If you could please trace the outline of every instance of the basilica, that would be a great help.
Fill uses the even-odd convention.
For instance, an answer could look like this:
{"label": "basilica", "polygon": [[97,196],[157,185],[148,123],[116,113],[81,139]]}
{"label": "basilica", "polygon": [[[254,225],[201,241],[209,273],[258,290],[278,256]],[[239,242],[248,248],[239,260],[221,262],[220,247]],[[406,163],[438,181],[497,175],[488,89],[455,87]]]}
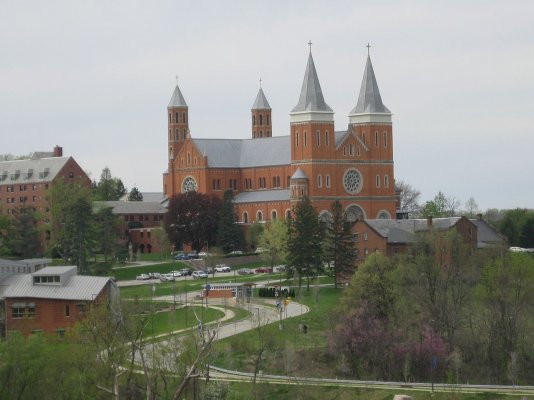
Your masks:
{"label": "basilica", "polygon": [[334,111],[325,101],[312,54],[310,50],[298,103],[290,112],[289,134],[282,136],[272,135],[272,109],[261,87],[251,108],[251,131],[248,139],[196,139],[189,129],[188,106],[177,84],[167,109],[168,125],[168,168],[163,175],[163,190],[167,197],[192,190],[221,197],[226,190],[233,190],[238,222],[245,224],[270,221],[288,216],[294,204],[304,196],[309,198],[322,220],[331,219],[330,206],[335,199],[341,202],[347,219],[353,221],[364,219],[395,219],[396,201],[394,186],[394,171],[392,125],[392,114],[382,101],[371,61],[368,54],[360,91],[355,105],[348,115],[348,126],[337,130],[334,125]]}

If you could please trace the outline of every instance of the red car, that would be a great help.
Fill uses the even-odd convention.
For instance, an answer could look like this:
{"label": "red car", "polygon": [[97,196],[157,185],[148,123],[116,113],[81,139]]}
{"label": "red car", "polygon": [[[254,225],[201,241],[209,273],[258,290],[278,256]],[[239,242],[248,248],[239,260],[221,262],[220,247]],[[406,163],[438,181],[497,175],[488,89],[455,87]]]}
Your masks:
{"label": "red car", "polygon": [[255,270],[256,273],[271,273],[273,272],[272,268],[266,267],[260,267]]}

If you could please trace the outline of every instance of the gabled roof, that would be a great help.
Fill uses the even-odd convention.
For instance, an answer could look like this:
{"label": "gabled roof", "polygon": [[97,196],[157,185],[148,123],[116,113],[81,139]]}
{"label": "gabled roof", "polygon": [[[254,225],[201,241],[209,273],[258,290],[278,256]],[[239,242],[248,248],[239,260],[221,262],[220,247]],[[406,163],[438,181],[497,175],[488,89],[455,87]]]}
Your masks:
{"label": "gabled roof", "polygon": [[[369,219],[364,221],[380,235],[388,240],[388,243],[409,243],[413,242],[416,233],[421,232],[428,231],[428,223],[427,219],[406,219],[402,220],[382,219]],[[432,228],[439,230],[447,230],[454,226],[462,217],[451,217],[449,218],[434,218],[432,221]]]}
{"label": "gabled roof", "polygon": [[128,214],[165,214],[167,210],[165,204],[158,202],[132,201],[93,201],[93,209],[97,211],[103,208],[112,208],[112,213],[121,215]]}
{"label": "gabled roof", "polygon": [[291,179],[308,179],[308,178],[304,172],[299,168],[297,168],[297,169],[293,175],[292,174]]}
{"label": "gabled roof", "polygon": [[298,104],[293,108],[292,113],[311,111],[315,111],[332,112],[332,110],[325,102],[319,81],[312,56],[311,52],[310,52],[303,82]]}
{"label": "gabled roof", "polygon": [[264,166],[289,165],[291,161],[290,136],[277,136],[276,137],[249,139],[192,139],[193,143],[202,155],[208,157],[208,163],[210,168],[246,168]]}
{"label": "gabled roof", "polygon": [[368,56],[361,87],[357,104],[355,108],[353,108],[350,114],[388,113],[391,113],[389,109],[383,104],[376,79],[370,57]]}
{"label": "gabled roof", "polygon": [[[140,192],[143,197],[142,202],[157,202],[162,203],[166,201],[166,197],[164,193],[160,192]],[[128,200],[129,193],[127,193],[120,198],[120,201],[126,202],[130,200]]]}
{"label": "gabled roof", "polygon": [[267,202],[278,201],[290,201],[290,189],[276,189],[274,190],[270,190],[250,191],[242,192],[238,194],[234,197],[234,203],[238,204],[241,203]]}
{"label": "gabled roof", "polygon": [[178,85],[176,85],[175,89],[172,96],[168,106],[168,108],[177,107],[188,107]]}
{"label": "gabled roof", "polygon": [[477,218],[469,220],[477,226],[477,236],[478,242],[477,247],[482,248],[487,247],[498,244],[505,244],[506,240],[497,230],[485,221]]}
{"label": "gabled roof", "polygon": [[4,279],[0,288],[0,298],[39,298],[65,300],[80,300],[89,301],[94,299],[106,286],[110,281],[110,277],[81,276],[77,275],[71,276],[69,280],[63,285],[33,285],[33,274],[14,274]]}
{"label": "gabled roof", "polygon": [[71,157],[51,157],[49,158],[25,159],[21,160],[3,161],[0,162],[0,184],[18,184],[31,183],[48,182],[53,180]]}
{"label": "gabled roof", "polygon": [[271,110],[271,108],[261,87],[258,92],[257,96],[252,107],[252,110],[267,109]]}

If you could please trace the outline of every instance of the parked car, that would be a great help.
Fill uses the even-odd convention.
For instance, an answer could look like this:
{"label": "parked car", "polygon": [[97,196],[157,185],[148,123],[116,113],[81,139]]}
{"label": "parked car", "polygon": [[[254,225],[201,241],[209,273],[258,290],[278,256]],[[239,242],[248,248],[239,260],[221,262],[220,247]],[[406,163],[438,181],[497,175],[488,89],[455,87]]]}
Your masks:
{"label": "parked car", "polygon": [[173,271],[171,272],[174,278],[177,278],[182,276],[182,273],[179,271]]}
{"label": "parked car", "polygon": [[198,253],[196,251],[192,251],[192,252],[187,253],[187,255],[189,258],[190,259],[198,259],[199,257]]}
{"label": "parked car", "polygon": [[141,274],[136,277],[136,280],[146,280],[150,279],[149,275],[145,274]]}
{"label": "parked car", "polygon": [[191,276],[192,272],[193,271],[189,268],[184,268],[180,271],[182,276],[187,276],[185,275]]}
{"label": "parked car", "polygon": [[286,265],[276,265],[278,266],[274,266],[273,270],[275,271],[273,272],[285,272],[287,268]]}
{"label": "parked car", "polygon": [[202,252],[198,253],[198,256],[201,258],[206,258],[210,256],[211,255],[207,252]]}
{"label": "parked car", "polygon": [[261,247],[257,247],[255,251],[256,254],[260,254],[268,251],[268,250]]}
{"label": "parked car", "polygon": [[225,264],[220,264],[215,266],[215,271],[218,272],[231,272],[231,271],[230,267]]}
{"label": "parked car", "polygon": [[230,251],[229,255],[234,255],[232,256],[239,255],[243,255],[243,251],[237,250],[235,250],[231,252]]}
{"label": "parked car", "polygon": [[160,275],[160,273],[156,272],[150,272],[152,273],[148,273],[150,279],[159,279]]}
{"label": "parked car", "polygon": [[200,279],[207,278],[208,276],[208,274],[206,272],[202,271],[194,271],[192,274],[193,279]]}
{"label": "parked car", "polygon": [[243,268],[239,270],[236,272],[240,275],[243,275],[254,274],[254,271],[250,270],[252,269],[245,268]]}
{"label": "parked car", "polygon": [[214,272],[214,268],[210,266],[211,267],[205,267],[204,271],[208,274],[213,274]]}
{"label": "parked car", "polygon": [[272,273],[273,271],[273,269],[269,267],[260,267],[255,270],[255,273]]}
{"label": "parked car", "polygon": [[183,253],[179,253],[174,256],[175,261],[176,260],[188,260],[190,259],[188,255]]}
{"label": "parked car", "polygon": [[166,281],[175,281],[175,277],[173,273],[168,273],[161,276],[164,277]]}

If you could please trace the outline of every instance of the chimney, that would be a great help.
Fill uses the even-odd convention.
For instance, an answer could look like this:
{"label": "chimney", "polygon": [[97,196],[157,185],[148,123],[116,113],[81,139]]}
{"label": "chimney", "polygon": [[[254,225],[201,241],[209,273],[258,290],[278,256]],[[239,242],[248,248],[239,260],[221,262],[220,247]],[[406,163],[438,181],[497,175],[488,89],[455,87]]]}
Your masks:
{"label": "chimney", "polygon": [[482,213],[478,213],[477,215],[477,219],[480,220],[484,219],[483,218],[483,217]]}
{"label": "chimney", "polygon": [[430,228],[432,227],[433,216],[431,215],[427,217],[427,227]]}
{"label": "chimney", "polygon": [[63,155],[63,150],[61,146],[57,145],[56,145],[53,150],[53,157],[62,157]]}

